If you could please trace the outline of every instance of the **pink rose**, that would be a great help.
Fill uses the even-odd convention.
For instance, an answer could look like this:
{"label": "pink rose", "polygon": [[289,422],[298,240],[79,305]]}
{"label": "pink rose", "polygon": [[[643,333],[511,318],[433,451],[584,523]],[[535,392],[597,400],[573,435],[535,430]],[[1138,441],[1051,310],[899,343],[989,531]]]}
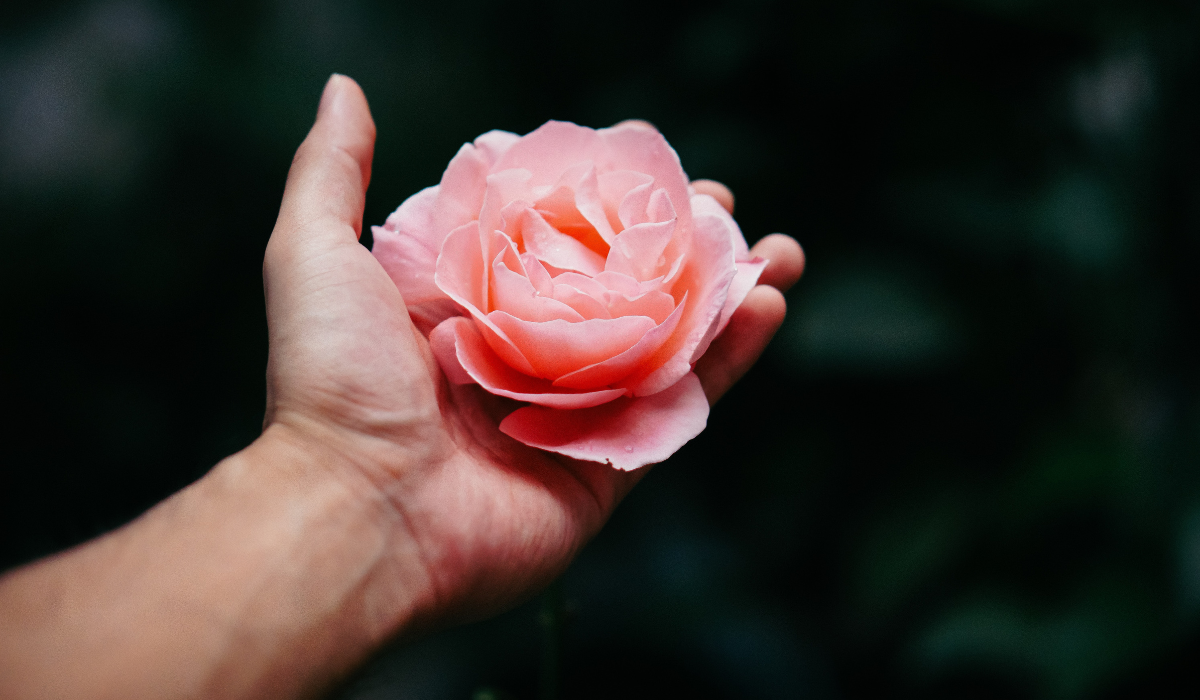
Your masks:
{"label": "pink rose", "polygon": [[704,429],[710,406],[692,368],[757,280],[767,261],[752,258],[738,225],[711,196],[694,193],[673,149],[656,130],[637,125],[595,130],[554,120],[525,136],[492,130],[462,147],[449,164],[439,184],[412,195],[375,231],[373,252],[398,287],[450,382],[479,384],[487,392],[529,403],[502,420],[499,430],[527,445],[628,470],[664,460]]}

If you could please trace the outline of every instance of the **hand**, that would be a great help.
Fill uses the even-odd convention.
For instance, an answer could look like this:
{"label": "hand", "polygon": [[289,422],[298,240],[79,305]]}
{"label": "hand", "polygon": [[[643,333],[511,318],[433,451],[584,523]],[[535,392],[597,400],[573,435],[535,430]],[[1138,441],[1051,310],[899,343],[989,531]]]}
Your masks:
{"label": "hand", "polygon": [[[267,411],[263,436],[192,484],[124,527],[72,550],[3,575],[0,584],[0,697],[290,698],[313,695],[358,664],[385,640],[426,627],[500,610],[531,594],[562,571],[642,474],[558,457],[522,446],[497,431],[498,418],[511,406],[473,386],[449,386],[411,321],[396,286],[358,239],[375,132],[362,90],[349,78],[334,76],[325,89],[316,124],[296,155],[264,265],[270,340]],[[803,255],[794,240],[769,235],[754,248],[772,263],[695,369],[711,402],[716,400],[750,367],[784,318],[782,293],[803,271]],[[694,186],[732,207],[732,195],[720,184],[699,181]]]}
{"label": "hand", "polygon": [[[404,569],[419,579],[418,617],[425,619],[482,615],[509,606],[559,575],[582,545],[594,535],[645,470],[625,473],[601,464],[582,462],[528,448],[501,434],[494,426],[512,405],[473,386],[450,386],[443,378],[424,338],[414,329],[397,288],[359,239],[375,131],[365,98],[353,80],[335,75],[326,87],[315,126],[296,155],[264,265],[271,350],[268,375],[267,428],[315,450],[335,449],[344,468],[342,475],[367,497],[381,501],[397,543],[396,557],[418,557],[420,567]],[[752,252],[772,260],[769,268],[696,368],[710,402],[714,402],[753,364],[783,320],[785,305],[782,293],[800,277],[804,263],[802,250],[791,238],[776,234],[762,239]],[[699,180],[693,185],[732,210],[732,194],[720,183]],[[409,587],[417,581],[395,581]]]}

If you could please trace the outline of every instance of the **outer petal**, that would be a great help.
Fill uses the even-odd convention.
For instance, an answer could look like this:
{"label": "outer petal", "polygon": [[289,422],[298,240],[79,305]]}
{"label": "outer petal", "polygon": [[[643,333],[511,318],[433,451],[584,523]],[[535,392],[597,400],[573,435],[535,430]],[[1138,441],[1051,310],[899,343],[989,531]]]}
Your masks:
{"label": "outer petal", "polygon": [[501,422],[499,430],[524,444],[584,460],[609,463],[615,468],[627,471],[665,460],[705,428],[709,411],[709,405],[696,375],[689,373],[672,386],[651,396],[619,399],[597,407],[577,410],[560,410],[541,407],[520,408]]}
{"label": "outer petal", "polygon": [[372,251],[398,288],[407,304],[413,305],[446,298],[434,282],[435,265],[444,235],[438,235],[433,229],[432,216],[439,194],[439,188],[435,186],[423,190],[408,198],[387,220],[384,226],[372,227],[374,240]]}
{"label": "outer petal", "polygon": [[733,243],[735,259],[739,261],[745,261],[750,259],[748,244],[735,220],[714,198],[706,194],[695,194],[690,197],[693,217],[712,216],[723,220],[730,229],[730,235]]}
{"label": "outer petal", "polygon": [[492,130],[474,139],[474,146],[482,152],[487,159],[489,167],[495,164],[504,153],[521,138],[518,134],[499,130]]}
{"label": "outer petal", "polygon": [[522,168],[534,173],[530,185],[538,186],[553,185],[570,166],[583,161],[594,160],[604,151],[604,144],[598,132],[569,122],[550,121],[523,137],[509,148],[493,167],[494,172],[512,168]]}
{"label": "outer petal", "polygon": [[443,242],[450,231],[478,218],[486,189],[486,180],[490,167],[521,137],[507,132],[492,131],[479,136],[473,144],[464,144],[444,171],[439,185],[425,189],[409,198],[390,216],[382,227],[372,227],[375,241],[372,250],[398,287],[407,304],[414,305],[447,297],[434,285],[435,264]]}
{"label": "outer petal", "polygon": [[624,392],[618,388],[587,392],[570,391],[553,387],[548,381],[534,378],[513,370],[498,357],[481,335],[473,322],[465,317],[454,317],[435,328],[430,338],[431,347],[448,378],[458,384],[476,382],[490,393],[554,408],[573,409],[593,407],[620,397]]}

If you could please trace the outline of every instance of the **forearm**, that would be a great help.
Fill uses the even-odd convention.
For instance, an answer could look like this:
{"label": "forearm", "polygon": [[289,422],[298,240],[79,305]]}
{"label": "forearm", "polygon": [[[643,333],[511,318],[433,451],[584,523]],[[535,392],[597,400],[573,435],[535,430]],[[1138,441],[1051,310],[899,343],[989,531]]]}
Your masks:
{"label": "forearm", "polygon": [[334,451],[305,449],[281,428],[273,428],[254,445],[222,462],[210,474],[122,529],[76,549],[9,574],[0,583],[0,697],[155,697],[294,697],[313,693],[358,662],[382,639],[403,625],[413,607],[421,571],[413,562],[389,508],[364,485],[346,482]]}

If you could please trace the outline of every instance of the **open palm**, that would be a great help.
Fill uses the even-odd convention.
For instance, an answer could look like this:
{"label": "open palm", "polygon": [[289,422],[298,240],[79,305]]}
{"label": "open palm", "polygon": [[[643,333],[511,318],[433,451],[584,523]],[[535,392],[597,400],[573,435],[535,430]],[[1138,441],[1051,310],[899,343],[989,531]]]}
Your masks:
{"label": "open palm", "polygon": [[[602,524],[645,470],[628,473],[531,449],[500,433],[495,425],[515,404],[487,394],[474,385],[456,386],[446,382],[423,337],[414,327],[398,290],[374,257],[358,242],[376,132],[364,96],[353,80],[334,75],[326,89],[315,125],[296,155],[264,265],[270,340],[266,427],[310,448],[331,452],[340,477],[378,504],[379,516],[394,525],[385,556],[396,559],[396,591],[420,592],[412,602],[417,615],[473,617],[506,607],[556,576]],[[803,268],[803,254],[793,239],[777,235],[764,238],[753,252],[772,261],[725,331],[695,368],[712,403],[750,367],[782,321],[785,306],[780,291],[795,282]],[[714,183],[704,183],[715,195],[733,205],[727,191]]]}

